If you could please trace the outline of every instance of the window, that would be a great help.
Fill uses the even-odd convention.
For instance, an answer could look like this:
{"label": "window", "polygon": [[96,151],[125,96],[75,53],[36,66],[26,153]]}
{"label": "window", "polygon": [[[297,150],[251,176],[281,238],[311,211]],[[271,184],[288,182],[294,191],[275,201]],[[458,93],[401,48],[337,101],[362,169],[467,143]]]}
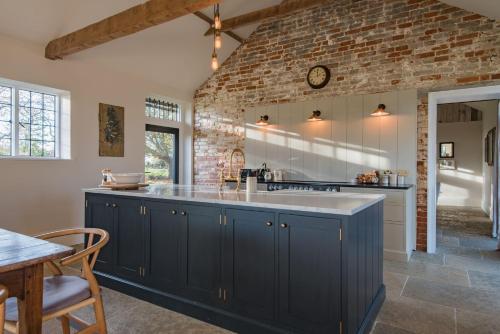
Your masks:
{"label": "window", "polygon": [[145,113],[147,117],[178,122],[180,121],[180,112],[181,114],[180,106],[176,103],[163,101],[159,99],[150,98],[146,98],[146,106]]}
{"label": "window", "polygon": [[179,129],[175,128],[154,125],[146,124],[145,143],[145,168],[146,182],[151,183],[162,184],[179,183]]}
{"label": "window", "polygon": [[13,89],[9,87],[0,86],[0,156],[12,156],[12,125],[13,103]]}
{"label": "window", "polygon": [[0,84],[0,156],[50,158],[55,158],[59,156],[59,138],[58,134],[59,126],[59,98],[57,94],[51,93],[36,89],[31,89],[19,86]]}

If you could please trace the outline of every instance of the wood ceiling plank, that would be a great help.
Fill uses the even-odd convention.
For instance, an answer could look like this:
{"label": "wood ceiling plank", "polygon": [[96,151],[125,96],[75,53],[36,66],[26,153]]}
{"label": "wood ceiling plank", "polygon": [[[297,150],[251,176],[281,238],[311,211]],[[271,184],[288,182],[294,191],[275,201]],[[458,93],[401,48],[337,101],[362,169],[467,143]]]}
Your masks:
{"label": "wood ceiling plank", "polygon": [[45,57],[52,60],[61,59],[65,56],[87,49],[97,46],[115,39],[129,35],[191,13],[195,12],[212,5],[220,2],[220,0],[149,0],[149,1],[130,8],[110,17],[109,17],[49,42],[45,50]]}
{"label": "wood ceiling plank", "polygon": [[[223,20],[222,23],[222,31],[234,30],[236,28],[264,20],[268,18],[275,17],[287,14],[322,3],[329,1],[330,0],[289,0],[277,5],[273,6],[238,16]],[[213,34],[214,30],[212,26],[205,34],[205,36]]]}

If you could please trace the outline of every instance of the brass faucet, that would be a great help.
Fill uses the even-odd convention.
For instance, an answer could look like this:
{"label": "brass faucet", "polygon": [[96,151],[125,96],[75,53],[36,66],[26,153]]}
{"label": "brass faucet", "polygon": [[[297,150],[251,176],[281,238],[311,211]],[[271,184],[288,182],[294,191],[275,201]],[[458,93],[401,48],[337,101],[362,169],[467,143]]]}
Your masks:
{"label": "brass faucet", "polygon": [[[234,180],[238,177],[236,177],[233,174],[233,158],[235,153],[239,153],[242,155],[243,161],[243,167],[245,164],[245,156],[244,152],[240,149],[239,148],[235,148],[232,152],[230,158],[229,177],[229,179]],[[239,170],[238,169],[238,174],[240,174]]]}

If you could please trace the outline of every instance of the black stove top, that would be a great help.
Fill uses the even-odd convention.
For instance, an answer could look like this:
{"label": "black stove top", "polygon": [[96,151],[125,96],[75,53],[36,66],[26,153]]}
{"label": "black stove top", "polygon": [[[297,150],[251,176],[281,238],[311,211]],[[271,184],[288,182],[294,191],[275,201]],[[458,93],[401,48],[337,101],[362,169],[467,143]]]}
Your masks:
{"label": "black stove top", "polygon": [[293,181],[277,181],[267,182],[267,190],[269,191],[284,190],[288,189],[289,190],[296,190],[315,191],[319,191],[340,192],[340,185],[337,183],[317,181]]}

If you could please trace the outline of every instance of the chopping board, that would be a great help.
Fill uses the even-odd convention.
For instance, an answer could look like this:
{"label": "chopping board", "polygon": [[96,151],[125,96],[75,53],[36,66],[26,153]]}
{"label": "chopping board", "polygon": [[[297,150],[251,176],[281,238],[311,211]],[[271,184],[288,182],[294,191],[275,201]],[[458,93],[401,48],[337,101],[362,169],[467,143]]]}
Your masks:
{"label": "chopping board", "polygon": [[144,187],[148,187],[149,185],[150,184],[142,183],[137,183],[135,184],[115,184],[103,185],[99,185],[100,188],[104,188],[114,190],[137,190]]}

